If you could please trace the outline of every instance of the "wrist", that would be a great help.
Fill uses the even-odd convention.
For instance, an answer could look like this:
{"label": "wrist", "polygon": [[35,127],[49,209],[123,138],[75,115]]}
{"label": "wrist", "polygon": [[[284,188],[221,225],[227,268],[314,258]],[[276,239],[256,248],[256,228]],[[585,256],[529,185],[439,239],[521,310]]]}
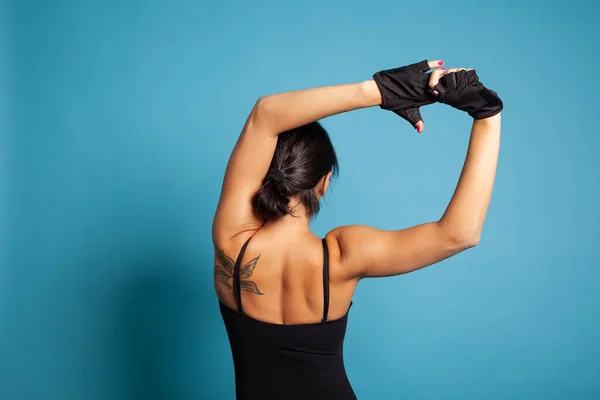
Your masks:
{"label": "wrist", "polygon": [[501,118],[501,111],[489,117],[474,119],[474,124],[488,124],[497,123]]}
{"label": "wrist", "polygon": [[377,106],[382,104],[382,97],[381,93],[377,84],[374,80],[367,80],[360,83],[360,88],[361,92],[369,106]]}

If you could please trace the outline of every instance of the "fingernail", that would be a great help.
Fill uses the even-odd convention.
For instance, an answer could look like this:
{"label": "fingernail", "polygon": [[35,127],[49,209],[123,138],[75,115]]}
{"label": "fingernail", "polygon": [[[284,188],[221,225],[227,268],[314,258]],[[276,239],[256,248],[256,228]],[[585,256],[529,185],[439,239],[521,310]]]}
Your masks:
{"label": "fingernail", "polygon": [[446,70],[446,68],[439,68],[442,70]]}
{"label": "fingernail", "polygon": [[439,60],[438,65],[442,66],[440,65],[444,65],[444,61],[440,61]]}

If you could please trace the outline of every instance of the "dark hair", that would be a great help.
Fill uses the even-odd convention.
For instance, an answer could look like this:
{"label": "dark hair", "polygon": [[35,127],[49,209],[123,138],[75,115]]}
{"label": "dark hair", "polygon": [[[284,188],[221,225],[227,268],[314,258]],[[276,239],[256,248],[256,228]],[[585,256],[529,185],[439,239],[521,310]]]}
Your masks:
{"label": "dark hair", "polygon": [[271,221],[292,213],[289,204],[289,197],[298,196],[311,219],[319,210],[319,200],[315,194],[314,189],[318,182],[331,171],[337,176],[339,168],[336,153],[326,130],[317,122],[314,122],[279,134],[275,152],[269,170],[260,188],[252,199],[252,204],[256,213],[266,221]]}

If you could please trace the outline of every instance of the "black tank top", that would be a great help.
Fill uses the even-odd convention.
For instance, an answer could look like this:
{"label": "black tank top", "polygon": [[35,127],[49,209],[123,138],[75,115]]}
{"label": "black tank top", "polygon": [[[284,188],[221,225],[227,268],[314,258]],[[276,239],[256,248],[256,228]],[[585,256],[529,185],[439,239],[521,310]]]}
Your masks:
{"label": "black tank top", "polygon": [[285,325],[259,321],[244,314],[241,301],[240,284],[240,264],[250,238],[241,249],[235,264],[233,276],[233,285],[238,311],[233,310],[219,301],[221,314],[227,331],[232,351],[235,373],[236,395],[238,400],[267,400],[271,399],[284,400],[299,400],[334,399],[338,400],[357,399],[346,376],[343,360],[343,344],[347,323],[348,312],[341,318],[334,320],[327,320],[329,304],[329,270],[328,249],[325,239],[322,240],[324,256],[323,267],[323,279],[324,307],[322,321],[318,323]]}

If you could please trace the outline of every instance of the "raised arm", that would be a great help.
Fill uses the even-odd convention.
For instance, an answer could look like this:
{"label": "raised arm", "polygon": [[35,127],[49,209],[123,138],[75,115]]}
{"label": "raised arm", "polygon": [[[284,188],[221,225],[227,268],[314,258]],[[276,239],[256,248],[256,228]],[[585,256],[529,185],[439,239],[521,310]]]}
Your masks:
{"label": "raised arm", "polygon": [[[330,232],[328,236],[338,243],[343,270],[348,278],[376,277],[397,275],[413,271],[440,261],[478,244],[493,189],[500,144],[501,118],[499,112],[502,107],[500,102],[490,113],[497,112],[491,117],[474,120],[465,163],[455,192],[445,212],[440,220],[400,230],[387,231],[359,225],[341,227]],[[464,109],[459,102],[451,104],[457,108]]]}
{"label": "raised arm", "polygon": [[229,160],[225,174],[220,198],[213,223],[213,240],[228,239],[243,231],[258,229],[263,222],[254,215],[251,205],[251,197],[259,189],[268,170],[275,150],[278,134],[280,133],[335,114],[380,104],[381,98],[378,91],[373,89],[373,84],[368,82],[316,88],[266,96],[259,98],[248,118]]}
{"label": "raised arm", "polygon": [[[278,134],[329,116],[357,109],[378,105],[382,103],[381,93],[372,79],[359,83],[322,87],[271,95],[259,98],[248,118],[229,160],[225,174],[220,198],[213,223],[213,242],[227,240],[245,231],[258,229],[264,222],[252,213],[251,198],[260,187],[269,168],[276,146]],[[430,61],[429,66],[438,66],[440,61]]]}

